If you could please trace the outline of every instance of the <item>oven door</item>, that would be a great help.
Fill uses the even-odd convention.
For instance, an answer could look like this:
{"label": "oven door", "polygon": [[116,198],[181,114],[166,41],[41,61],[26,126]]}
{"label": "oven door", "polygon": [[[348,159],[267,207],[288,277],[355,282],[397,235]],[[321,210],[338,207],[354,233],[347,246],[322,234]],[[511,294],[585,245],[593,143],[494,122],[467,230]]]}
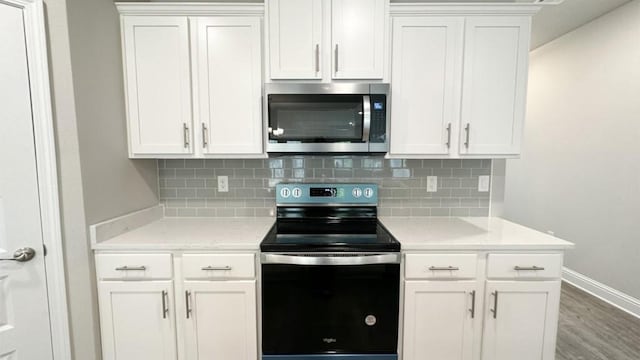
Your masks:
{"label": "oven door", "polygon": [[369,95],[340,94],[269,94],[268,99],[268,151],[274,152],[309,151],[368,151],[368,145],[371,127],[371,101]]}
{"label": "oven door", "polygon": [[[348,255],[343,253],[339,256],[323,255],[289,255],[262,253],[262,343],[264,359],[292,359],[282,355],[314,355],[311,359],[319,359],[318,355],[325,355],[327,359],[343,359],[344,355],[371,355],[365,359],[396,359],[398,338],[400,253],[368,255]],[[305,356],[297,356],[296,359],[305,359]]]}

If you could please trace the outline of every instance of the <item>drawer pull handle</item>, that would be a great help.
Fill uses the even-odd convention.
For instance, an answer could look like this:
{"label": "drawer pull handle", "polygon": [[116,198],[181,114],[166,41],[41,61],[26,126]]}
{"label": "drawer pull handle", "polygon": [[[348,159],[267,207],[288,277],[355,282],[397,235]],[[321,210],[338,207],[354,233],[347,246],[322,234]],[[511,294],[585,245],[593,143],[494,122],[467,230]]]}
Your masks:
{"label": "drawer pull handle", "polygon": [[429,266],[428,270],[433,271],[456,271],[460,270],[459,267],[450,266],[444,267]]}
{"label": "drawer pull handle", "polygon": [[227,271],[232,270],[232,267],[230,266],[205,266],[207,267],[202,267],[201,270],[206,271]]}
{"label": "drawer pull handle", "polygon": [[115,268],[116,271],[145,271],[147,267],[143,266],[123,266]]}
{"label": "drawer pull handle", "polygon": [[542,271],[546,269],[543,267],[534,266],[528,267],[515,266],[514,269],[514,270],[519,271]]}

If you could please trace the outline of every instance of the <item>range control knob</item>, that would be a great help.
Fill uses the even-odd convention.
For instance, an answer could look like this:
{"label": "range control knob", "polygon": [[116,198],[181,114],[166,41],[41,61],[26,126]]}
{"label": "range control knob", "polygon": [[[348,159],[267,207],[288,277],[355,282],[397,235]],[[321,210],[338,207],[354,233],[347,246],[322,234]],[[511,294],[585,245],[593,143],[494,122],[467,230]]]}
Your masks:
{"label": "range control knob", "polygon": [[352,192],[353,197],[358,198],[360,198],[362,195],[362,189],[356,187],[356,188],[353,189]]}
{"label": "range control knob", "polygon": [[280,196],[283,198],[288,198],[291,194],[291,190],[289,188],[285,187],[282,187],[280,191]]}
{"label": "range control knob", "polygon": [[300,188],[296,187],[292,189],[292,194],[294,198],[300,198],[302,194],[302,190]]}
{"label": "range control knob", "polygon": [[374,190],[371,188],[365,188],[364,191],[364,196],[367,198],[371,198],[374,194]]}

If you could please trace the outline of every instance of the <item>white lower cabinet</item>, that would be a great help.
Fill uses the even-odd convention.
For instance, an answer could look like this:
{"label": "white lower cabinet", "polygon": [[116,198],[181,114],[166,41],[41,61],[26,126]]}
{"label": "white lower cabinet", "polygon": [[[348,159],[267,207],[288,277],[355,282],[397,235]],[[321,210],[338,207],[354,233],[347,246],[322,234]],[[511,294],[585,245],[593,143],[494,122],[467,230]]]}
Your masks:
{"label": "white lower cabinet", "polygon": [[497,254],[477,253],[477,275],[469,270],[469,264],[476,264],[472,254],[448,254],[410,253],[405,255],[403,347],[402,347],[403,360],[422,360],[426,359],[449,360],[535,360],[554,360],[560,296],[560,273],[555,270],[562,267],[562,253],[544,254]]}
{"label": "white lower cabinet", "polygon": [[428,359],[451,360],[469,360],[473,359],[474,342],[477,338],[481,329],[480,312],[477,308],[481,289],[477,281],[406,281],[405,286],[404,354],[404,360],[421,360]]}
{"label": "white lower cabinet", "polygon": [[257,325],[256,302],[256,280],[248,281],[235,281],[185,282],[186,317],[184,331],[186,359],[193,360],[218,359],[251,360],[257,359]]}
{"label": "white lower cabinet", "polygon": [[554,281],[487,281],[486,296],[485,326],[484,330],[482,359],[489,360],[554,360],[560,295],[560,280]]}
{"label": "white lower cabinet", "polygon": [[235,254],[182,254],[177,252],[172,254],[139,254],[113,253],[96,255],[103,356],[103,360],[172,360],[176,359],[203,360],[258,360],[257,332],[257,312],[255,266],[255,253]]}
{"label": "white lower cabinet", "polygon": [[102,337],[103,360],[135,360],[146,359],[169,360],[177,358],[175,332],[174,294],[172,281],[100,281],[99,286],[99,302]]}

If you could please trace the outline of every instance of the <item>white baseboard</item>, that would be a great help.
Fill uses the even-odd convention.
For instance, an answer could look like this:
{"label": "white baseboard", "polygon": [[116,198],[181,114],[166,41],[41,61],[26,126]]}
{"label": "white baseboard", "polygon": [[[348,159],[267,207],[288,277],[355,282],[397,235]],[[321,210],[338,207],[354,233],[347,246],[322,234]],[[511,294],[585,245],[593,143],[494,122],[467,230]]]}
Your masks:
{"label": "white baseboard", "polygon": [[636,317],[640,318],[640,300],[607,286],[573,270],[563,267],[563,280],[608,303]]}

